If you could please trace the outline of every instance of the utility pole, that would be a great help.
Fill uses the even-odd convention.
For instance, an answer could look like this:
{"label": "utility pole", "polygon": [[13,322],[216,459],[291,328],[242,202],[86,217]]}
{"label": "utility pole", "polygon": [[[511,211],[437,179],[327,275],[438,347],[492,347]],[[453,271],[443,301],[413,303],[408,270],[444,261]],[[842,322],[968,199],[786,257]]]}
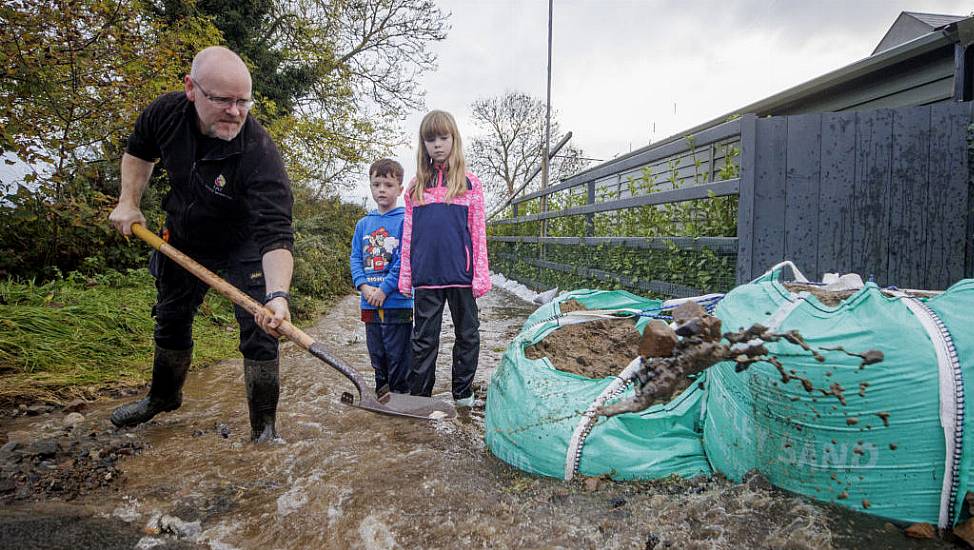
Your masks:
{"label": "utility pole", "polygon": [[[548,30],[547,53],[547,82],[546,115],[544,149],[542,155],[542,190],[545,190],[549,184],[549,161],[550,139],[551,97],[551,77],[552,55],[552,28],[553,0],[548,0]],[[541,213],[547,212],[547,195],[541,196]],[[546,234],[547,219],[543,219],[541,223],[540,236],[545,238]],[[542,241],[541,245],[542,257],[543,257],[544,244]]]}

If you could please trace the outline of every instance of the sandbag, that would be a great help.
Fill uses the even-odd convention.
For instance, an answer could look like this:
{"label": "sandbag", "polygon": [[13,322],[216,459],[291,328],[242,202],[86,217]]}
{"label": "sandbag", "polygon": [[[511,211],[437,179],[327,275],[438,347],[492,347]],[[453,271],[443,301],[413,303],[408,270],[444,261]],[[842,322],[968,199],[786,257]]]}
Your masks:
{"label": "sandbag", "polygon": [[964,280],[934,298],[917,298],[884,290],[870,282],[839,304],[829,307],[810,294],[790,292],[783,283],[784,269],[778,268],[749,284],[739,286],[725,296],[715,310],[726,331],[761,323],[780,332],[795,329],[817,350],[839,347],[852,352],[880,349],[885,357],[881,363],[863,366],[860,358],[837,351],[823,351],[823,363],[798,346],[784,342],[768,344],[769,351],[780,359],[789,381],[771,364],[755,364],[741,374],[731,364],[720,364],[708,370],[703,441],[713,469],[736,481],[751,469],[761,472],[774,485],[805,496],[898,521],[953,525],[961,516],[971,470],[970,408],[965,397],[974,363],[974,280]]}
{"label": "sandbag", "polygon": [[[614,479],[654,479],[674,475],[689,477],[712,473],[702,448],[701,409],[704,393],[696,383],[666,404],[654,406],[638,414],[631,413],[597,420],[580,447],[574,469],[568,456],[573,436],[583,418],[583,412],[613,382],[614,378],[592,379],[555,369],[547,358],[533,360],[525,357],[525,349],[560,328],[566,320],[560,305],[569,300],[576,300],[590,310],[629,308],[640,310],[658,308],[662,302],[637,296],[624,291],[597,291],[579,290],[561,296],[536,310],[525,322],[522,331],[509,345],[491,379],[487,395],[485,430],[486,444],[493,454],[521,470],[550,477],[570,478],[573,472],[588,476],[609,476]],[[639,332],[646,325],[648,317],[635,325]],[[632,395],[631,386],[616,397]]]}

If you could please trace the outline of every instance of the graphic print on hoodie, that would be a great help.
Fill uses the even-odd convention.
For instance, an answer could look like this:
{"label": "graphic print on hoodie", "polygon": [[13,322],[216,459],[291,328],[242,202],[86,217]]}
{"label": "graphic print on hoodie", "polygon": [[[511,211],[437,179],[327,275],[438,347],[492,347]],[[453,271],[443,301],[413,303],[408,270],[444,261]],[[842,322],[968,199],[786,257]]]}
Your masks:
{"label": "graphic print on hoodie", "polygon": [[[412,299],[403,296],[398,289],[400,269],[401,241],[405,208],[397,207],[383,214],[375,210],[371,211],[357,223],[353,237],[350,264],[353,283],[356,289],[363,284],[380,288],[387,297],[381,309],[411,309],[413,305]],[[378,309],[371,305],[362,296],[360,303],[361,309]]]}

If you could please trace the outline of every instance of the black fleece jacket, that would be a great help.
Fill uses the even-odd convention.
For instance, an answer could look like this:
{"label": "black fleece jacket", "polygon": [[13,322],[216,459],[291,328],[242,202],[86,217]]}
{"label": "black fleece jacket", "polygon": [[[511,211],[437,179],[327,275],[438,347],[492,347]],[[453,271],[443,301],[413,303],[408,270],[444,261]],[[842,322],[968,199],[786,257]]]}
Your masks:
{"label": "black fleece jacket", "polygon": [[293,199],[289,182],[280,153],[263,127],[249,114],[240,133],[231,142],[205,137],[199,130],[195,108],[182,91],[161,95],[141,113],[127,144],[126,153],[150,162],[160,158],[169,178],[171,188],[163,202],[168,227],[186,248],[206,252],[226,252],[249,240],[255,243],[261,255],[274,249],[293,249],[292,209]]}

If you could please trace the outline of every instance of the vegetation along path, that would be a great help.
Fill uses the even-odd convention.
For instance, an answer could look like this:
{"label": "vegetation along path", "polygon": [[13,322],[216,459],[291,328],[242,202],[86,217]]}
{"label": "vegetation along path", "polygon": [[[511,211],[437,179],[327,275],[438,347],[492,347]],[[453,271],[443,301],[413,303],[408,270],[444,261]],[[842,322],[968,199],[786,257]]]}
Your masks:
{"label": "vegetation along path", "polygon": [[[494,458],[483,444],[483,406],[448,421],[423,422],[375,415],[341,405],[339,396],[350,389],[347,379],[290,343],[282,347],[283,392],[278,424],[286,443],[257,447],[249,444],[240,360],[226,361],[190,374],[183,407],[134,430],[112,431],[107,415],[121,400],[102,398],[73,413],[62,411],[3,419],[0,431],[8,439],[0,451],[0,546],[7,548],[398,548],[882,548],[939,547],[939,541],[912,541],[881,521],[817,505],[773,489],[757,476],[738,486],[717,478],[623,483],[591,478],[570,483],[526,475]],[[483,344],[476,391],[481,398],[505,348],[533,307],[500,289],[480,300]],[[368,376],[370,370],[356,296],[343,299],[308,332]],[[448,391],[452,327],[447,314],[435,392]]]}

